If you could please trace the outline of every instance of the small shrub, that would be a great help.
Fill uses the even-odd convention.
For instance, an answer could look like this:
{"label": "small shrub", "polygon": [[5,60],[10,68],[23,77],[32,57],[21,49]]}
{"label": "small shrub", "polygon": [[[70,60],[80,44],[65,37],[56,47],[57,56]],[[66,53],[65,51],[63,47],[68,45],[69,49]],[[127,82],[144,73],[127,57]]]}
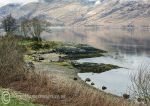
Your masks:
{"label": "small shrub", "polygon": [[139,98],[143,100],[147,105],[148,106],[150,106],[150,69],[149,62],[147,63],[143,63],[145,64],[140,65],[138,72],[132,75],[131,76],[131,80],[132,84],[131,88],[132,94],[133,92],[132,96],[137,99]]}
{"label": "small shrub", "polygon": [[54,49],[55,48],[58,46],[58,43],[53,41],[49,43],[50,48]]}
{"label": "small shrub", "polygon": [[37,42],[35,42],[31,45],[31,49],[34,50],[38,50],[42,48],[43,47],[41,43]]}
{"label": "small shrub", "polygon": [[49,49],[50,47],[50,45],[48,44],[44,44],[43,47],[45,49]]}
{"label": "small shrub", "polygon": [[32,37],[33,42],[34,41],[38,41],[36,42],[41,41],[43,40],[39,37]]}

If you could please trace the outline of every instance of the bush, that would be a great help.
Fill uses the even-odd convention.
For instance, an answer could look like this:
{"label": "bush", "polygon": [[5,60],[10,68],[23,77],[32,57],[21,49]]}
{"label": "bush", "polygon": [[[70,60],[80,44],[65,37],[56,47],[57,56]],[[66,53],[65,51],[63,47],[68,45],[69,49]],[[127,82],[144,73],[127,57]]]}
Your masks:
{"label": "bush", "polygon": [[43,47],[43,49],[49,49],[50,47],[50,45],[48,44],[44,44]]}
{"label": "bush", "polygon": [[44,46],[42,44],[38,42],[34,42],[31,46],[31,49],[34,50],[38,50],[42,48]]}
{"label": "bush", "polygon": [[8,36],[6,37],[0,38],[0,86],[6,86],[10,84],[13,80],[17,80],[23,78],[24,74],[23,76],[24,70],[24,65],[23,56],[25,51],[24,47],[23,47],[18,44],[18,40],[13,36]]}
{"label": "bush", "polygon": [[142,64],[139,69],[138,73],[135,74],[131,76],[132,86],[131,91],[132,89],[133,97],[135,97],[137,99],[142,100],[149,106],[150,104],[150,68],[149,63],[147,64],[142,65],[144,64]]}
{"label": "bush", "polygon": [[52,41],[49,43],[50,47],[50,48],[54,49],[55,48],[59,45],[57,44],[59,43]]}
{"label": "bush", "polygon": [[36,41],[30,45],[31,49],[33,50],[46,49],[54,49],[58,44],[55,42],[38,42]]}

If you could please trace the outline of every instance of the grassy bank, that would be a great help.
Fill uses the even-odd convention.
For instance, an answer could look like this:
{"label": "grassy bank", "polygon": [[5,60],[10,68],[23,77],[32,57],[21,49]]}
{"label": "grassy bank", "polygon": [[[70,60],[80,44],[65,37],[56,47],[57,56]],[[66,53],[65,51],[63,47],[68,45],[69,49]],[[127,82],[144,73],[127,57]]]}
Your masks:
{"label": "grassy bank", "polygon": [[52,52],[60,54],[64,54],[66,56],[62,57],[65,60],[72,60],[84,58],[97,57],[103,56],[103,53],[106,53],[106,51],[98,49],[95,48],[85,44],[81,44],[67,43],[57,42],[51,41],[47,41],[37,42],[30,40],[22,40],[21,42],[20,40],[20,45],[25,45],[28,50],[29,51],[33,53],[37,53],[38,50],[38,53],[43,54],[52,53]]}
{"label": "grassy bank", "polygon": [[[67,71],[70,71],[65,65],[69,66],[70,64],[60,62],[48,63],[45,59],[41,61],[32,61],[34,64],[41,65],[40,68],[42,70],[37,70],[36,66],[35,65],[35,70],[32,69],[28,70],[26,69],[26,65],[23,59],[25,54],[30,54],[31,58],[27,60],[32,60],[33,55],[50,54],[48,53],[54,52],[65,55],[66,56],[73,53],[76,54],[81,54],[86,52],[84,51],[91,51],[87,53],[103,53],[104,51],[99,50],[90,48],[85,45],[81,46],[77,45],[73,47],[69,44],[65,44],[65,46],[65,47],[70,45],[73,50],[69,48],[69,50],[62,51],[60,47],[64,44],[60,43],[54,43],[53,41],[53,46],[47,46],[52,43],[50,42],[40,42],[39,46],[39,42],[27,41],[23,41],[25,40],[19,41],[13,40],[9,38],[3,38],[1,39],[0,48],[1,52],[0,57],[0,71],[1,75],[0,80],[1,81],[0,86],[4,88],[10,88],[16,91],[18,91],[25,94],[39,96],[37,95],[42,95],[44,96],[34,99],[33,98],[33,103],[38,104],[49,106],[135,106],[137,105],[133,103],[123,99],[124,98],[115,97],[111,95],[107,94],[87,85],[76,76],[78,75],[73,75],[78,79],[74,80],[74,78],[69,75]],[[49,67],[49,65],[47,69],[43,70],[45,68],[45,64],[51,64],[52,67],[54,63],[55,64],[59,70],[54,70],[54,68]],[[18,103],[18,99],[12,99],[12,102],[17,103]],[[48,45],[44,48],[43,47],[44,45]],[[59,68],[60,64],[63,67]],[[66,60],[62,61],[66,63]],[[22,49],[22,48],[26,48],[27,49]],[[17,106],[15,105],[10,105],[13,106]],[[38,43],[37,45],[34,43]],[[6,47],[8,48],[3,48]],[[52,72],[55,71],[57,72]],[[29,105],[30,106],[30,102]]]}

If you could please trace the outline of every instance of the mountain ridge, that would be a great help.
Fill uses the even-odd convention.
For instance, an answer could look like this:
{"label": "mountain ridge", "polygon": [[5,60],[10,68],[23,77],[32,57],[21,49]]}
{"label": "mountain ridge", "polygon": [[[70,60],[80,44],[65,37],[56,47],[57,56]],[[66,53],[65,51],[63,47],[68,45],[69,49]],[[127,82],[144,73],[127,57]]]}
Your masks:
{"label": "mountain ridge", "polygon": [[[81,0],[72,1],[69,2],[65,0],[60,0],[62,1],[56,0],[57,1],[52,0],[54,1],[49,3],[41,2],[37,2],[29,3],[25,5],[23,5],[14,6],[13,10],[12,7],[8,5],[4,7],[4,6],[0,8],[0,13],[3,17],[6,15],[11,13],[15,18],[20,19],[25,18],[29,18],[37,17],[48,22],[52,23],[53,26],[103,26],[107,25],[114,26],[126,26],[130,25],[135,26],[149,26],[150,24],[149,22],[150,18],[150,4],[149,0],[141,2],[142,1],[136,0],[127,0],[123,2],[121,1],[123,0],[100,0],[98,4],[97,2],[99,1],[91,1],[90,3],[84,4],[80,2]],[[2,10],[4,11],[5,9],[5,14],[2,15]]]}

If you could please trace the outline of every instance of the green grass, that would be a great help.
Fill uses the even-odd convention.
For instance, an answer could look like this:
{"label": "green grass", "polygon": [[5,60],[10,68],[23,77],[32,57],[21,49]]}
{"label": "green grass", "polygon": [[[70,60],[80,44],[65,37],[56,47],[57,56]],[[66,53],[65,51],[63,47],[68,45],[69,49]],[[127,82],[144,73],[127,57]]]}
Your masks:
{"label": "green grass", "polygon": [[106,52],[106,51],[98,49],[95,48],[85,44],[81,44],[67,43],[52,41],[44,41],[38,42],[31,40],[23,39],[25,40],[20,41],[20,44],[26,46],[27,50],[30,51],[34,51],[41,52],[39,51],[45,52],[43,51],[53,50],[57,52],[58,53],[64,54],[67,55],[64,59],[70,60],[74,60],[84,58],[99,57],[104,55],[102,54]]}
{"label": "green grass", "polygon": [[70,61],[65,61],[63,62],[53,62],[51,63],[57,65],[67,67],[71,69],[75,68],[68,62]]}
{"label": "green grass", "polygon": [[47,50],[54,49],[63,43],[59,42],[53,41],[44,41],[38,42],[31,39],[21,39],[23,40],[19,41],[19,44],[25,46],[28,50],[32,50],[36,51],[45,50],[43,51]]}
{"label": "green grass", "polygon": [[31,40],[22,40],[18,43],[21,45],[28,46],[26,45],[30,45],[35,42]]}
{"label": "green grass", "polygon": [[0,106],[39,106],[41,105],[34,104],[27,100],[22,100],[18,98],[15,97],[13,93],[10,92],[10,102],[8,104],[4,104],[2,101],[2,93],[3,91],[7,91],[9,90],[5,90],[0,88]]}
{"label": "green grass", "polygon": [[25,61],[33,61],[34,58],[30,55],[25,55],[24,58]]}
{"label": "green grass", "polygon": [[36,105],[32,103],[26,101],[15,99],[17,98],[12,98],[11,96],[10,103],[8,104],[3,104],[1,100],[0,102],[0,106],[38,106],[40,105]]}

